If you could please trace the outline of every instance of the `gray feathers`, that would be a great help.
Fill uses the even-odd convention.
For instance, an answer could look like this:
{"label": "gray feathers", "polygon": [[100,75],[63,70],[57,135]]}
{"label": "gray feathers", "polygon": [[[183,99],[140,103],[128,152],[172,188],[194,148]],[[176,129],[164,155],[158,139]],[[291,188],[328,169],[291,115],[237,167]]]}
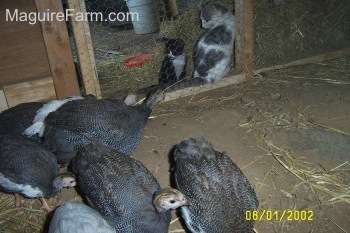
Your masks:
{"label": "gray feathers", "polygon": [[182,207],[182,215],[185,220],[187,226],[192,232],[229,233],[233,232],[244,233],[252,232],[253,226],[253,222],[245,221],[245,210],[253,210],[257,208],[258,202],[256,195],[249,182],[242,172],[231,160],[228,156],[223,153],[215,151],[209,142],[202,138],[192,138],[182,142],[177,146],[174,156],[175,163],[174,172],[177,188],[187,196],[192,205],[188,207]]}
{"label": "gray feathers", "polygon": [[102,217],[97,211],[82,203],[74,202],[65,202],[63,205],[57,208],[53,217],[50,223],[49,233],[115,233],[115,231]]}

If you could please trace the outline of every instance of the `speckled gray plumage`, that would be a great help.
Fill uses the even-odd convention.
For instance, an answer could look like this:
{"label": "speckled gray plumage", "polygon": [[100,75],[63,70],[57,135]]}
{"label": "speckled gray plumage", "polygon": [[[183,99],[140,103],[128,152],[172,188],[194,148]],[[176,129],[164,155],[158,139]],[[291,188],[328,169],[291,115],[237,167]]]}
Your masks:
{"label": "speckled gray plumage", "polygon": [[91,139],[99,142],[107,146],[115,151],[118,151],[126,155],[131,155],[140,143],[143,136],[145,126],[153,106],[154,98],[150,98],[143,104],[135,106],[127,106],[124,101],[101,99],[103,100],[91,99],[85,99],[68,102],[55,111],[49,114],[45,120],[44,140],[43,144],[56,154],[57,159],[59,163],[65,163],[69,162],[71,158],[75,156],[77,150],[91,142]]}
{"label": "speckled gray plumage", "polygon": [[53,179],[59,174],[59,170],[56,158],[52,153],[38,144],[21,136],[0,135],[0,186],[1,190],[11,193],[23,193],[23,190],[18,189],[14,189],[5,184],[3,179],[8,179],[15,184],[24,185],[29,185],[42,191],[42,195],[38,196],[26,196],[31,197],[50,197],[57,194],[58,190],[55,190],[52,183]]}
{"label": "speckled gray plumage", "polygon": [[50,223],[49,229],[48,233],[115,233],[115,231],[97,211],[82,203],[76,202],[65,202],[64,204],[56,209],[53,217]]}
{"label": "speckled gray plumage", "polygon": [[[37,110],[43,106],[43,103],[39,102],[30,102],[28,103],[23,103],[16,106],[8,109],[0,113],[0,134],[20,135],[32,124]],[[38,137],[34,137],[34,139],[38,140],[39,138]]]}
{"label": "speckled gray plumage", "polygon": [[258,202],[256,195],[249,182],[242,172],[232,161],[226,154],[215,151],[211,144],[203,138],[192,138],[183,141],[177,146],[174,155],[175,165],[173,170],[177,188],[189,199],[192,204],[191,206],[181,208],[182,215],[189,229],[193,232],[228,233],[248,233],[253,231],[253,222],[245,221],[245,210],[253,210],[257,208]]}
{"label": "speckled gray plumage", "polygon": [[105,146],[94,143],[88,145],[79,151],[77,156],[72,159],[72,168],[73,172],[77,173],[78,181],[78,186],[86,198],[90,206],[99,211],[102,216],[109,222],[109,224],[115,227],[117,233],[167,233],[171,217],[170,211],[160,213],[156,212],[153,202],[153,194],[160,189],[160,185],[151,173],[139,162],[131,158],[120,153],[114,152]]}

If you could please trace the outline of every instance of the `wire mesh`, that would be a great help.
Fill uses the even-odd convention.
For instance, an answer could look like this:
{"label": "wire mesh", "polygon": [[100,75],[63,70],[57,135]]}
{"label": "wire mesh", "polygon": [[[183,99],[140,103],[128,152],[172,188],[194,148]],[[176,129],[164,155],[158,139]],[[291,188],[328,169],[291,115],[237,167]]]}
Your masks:
{"label": "wire mesh", "polygon": [[[200,38],[206,30],[201,28],[202,24],[200,19],[201,7],[205,2],[200,0],[174,0],[85,0],[86,12],[98,14],[100,18],[90,18],[89,23],[93,52],[102,93],[103,97],[122,97],[131,92],[135,92],[142,88],[161,83],[171,83],[179,80],[192,78],[196,67],[197,45]],[[254,65],[256,69],[276,65],[346,47],[349,45],[350,29],[346,19],[350,19],[350,3],[345,0],[324,1],[319,4],[313,1],[301,0],[297,2],[284,0],[276,0],[274,1],[253,1],[254,5]],[[171,69],[172,59],[182,52],[186,56],[186,65],[183,70]],[[208,1],[211,3],[215,2],[224,6],[231,12],[235,13],[235,8],[244,1],[220,0],[222,1]],[[244,11],[237,16],[236,40],[245,40],[240,28],[244,20]],[[229,71],[225,76],[230,76],[241,72],[235,65],[235,57],[233,53],[230,60]],[[219,86],[233,84],[234,82],[223,79]],[[75,40],[79,40],[79,33],[75,33]],[[171,52],[171,57],[167,55]]]}

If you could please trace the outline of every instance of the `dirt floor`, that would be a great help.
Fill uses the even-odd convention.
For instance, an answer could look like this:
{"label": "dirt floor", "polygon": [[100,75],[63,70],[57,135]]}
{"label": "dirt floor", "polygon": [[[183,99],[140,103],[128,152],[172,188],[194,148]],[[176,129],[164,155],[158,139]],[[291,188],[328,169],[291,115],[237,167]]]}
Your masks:
{"label": "dirt floor", "polygon": [[[340,60],[298,67],[269,73],[237,86],[232,86],[161,104],[153,112],[154,119],[150,119],[141,145],[133,157],[144,163],[156,177],[163,187],[169,185],[170,169],[168,159],[170,148],[185,138],[202,136],[208,139],[217,150],[227,152],[235,163],[242,169],[255,189],[260,202],[259,212],[271,210],[275,214],[269,221],[263,216],[261,221],[257,221],[255,225],[257,232],[350,232],[349,178],[350,109],[350,71],[350,59],[338,59]],[[313,181],[308,174],[315,177],[324,174],[332,175],[331,169],[341,165],[339,172],[331,182],[337,183],[337,190],[343,183],[346,193],[339,193],[347,197],[347,202],[332,203],[327,202],[334,197],[310,185]],[[310,170],[305,169],[305,175],[310,183],[303,181],[281,165],[276,159],[285,149],[290,153],[294,152],[295,160],[293,164],[298,169],[307,165]],[[284,210],[291,210],[296,220],[284,218],[277,220]],[[181,224],[177,220],[171,226],[171,232],[180,232]],[[297,220],[302,211],[306,211],[308,220]],[[322,184],[322,178],[315,183]]]}

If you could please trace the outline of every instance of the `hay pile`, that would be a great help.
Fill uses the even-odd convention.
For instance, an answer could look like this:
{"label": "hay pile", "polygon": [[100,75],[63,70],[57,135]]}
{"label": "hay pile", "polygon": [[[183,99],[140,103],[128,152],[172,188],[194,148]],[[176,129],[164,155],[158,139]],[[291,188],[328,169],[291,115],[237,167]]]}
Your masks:
{"label": "hay pile", "polygon": [[[129,45],[135,47],[139,47],[138,52],[134,53],[120,55],[104,58],[100,58],[96,59],[97,70],[98,72],[101,85],[102,93],[104,97],[122,97],[138,89],[157,83],[161,66],[165,53],[164,45],[161,43],[152,43],[152,47],[147,47],[148,43],[145,44]],[[190,77],[193,67],[193,54],[196,42],[203,31],[200,27],[200,21],[199,17],[200,13],[200,8],[193,8],[178,16],[176,20],[161,22],[159,34],[154,35],[154,38],[159,38],[163,36],[170,38],[180,38],[184,40],[185,44],[185,51],[188,59],[187,68],[187,77]],[[153,57],[142,66],[137,68],[129,69],[124,66],[123,61],[128,58],[139,54],[146,51],[156,53]],[[233,8],[232,1],[228,0],[217,1],[231,9]],[[135,51],[134,48],[129,50]]]}

